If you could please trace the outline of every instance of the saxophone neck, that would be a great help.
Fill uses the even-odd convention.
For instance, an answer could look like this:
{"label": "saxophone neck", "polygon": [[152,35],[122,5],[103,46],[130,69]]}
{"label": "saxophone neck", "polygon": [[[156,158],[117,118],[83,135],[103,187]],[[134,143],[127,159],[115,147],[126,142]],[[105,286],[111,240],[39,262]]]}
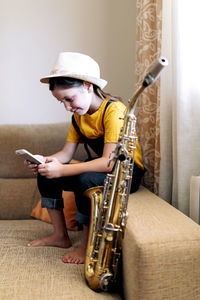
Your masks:
{"label": "saxophone neck", "polygon": [[124,117],[124,125],[122,129],[123,133],[126,131],[126,127],[127,123],[130,119],[131,117],[132,121],[134,118],[136,121],[136,118],[134,114],[135,108],[138,101],[139,96],[140,96],[146,87],[142,85],[136,92],[128,101],[128,105],[125,112]]}
{"label": "saxophone neck", "polygon": [[130,98],[128,102],[129,102],[128,105],[127,110],[127,114],[133,113],[134,115],[134,112],[136,105],[138,101],[139,96],[140,96],[146,87],[142,85],[136,92],[133,96],[134,97]]}
{"label": "saxophone neck", "polygon": [[155,62],[146,75],[142,83],[142,85],[135,94],[129,101],[128,109],[127,110],[129,114],[129,109],[133,114],[139,96],[144,90],[144,89],[152,84],[157,80],[164,69],[168,64],[168,62],[166,58],[162,57]]}

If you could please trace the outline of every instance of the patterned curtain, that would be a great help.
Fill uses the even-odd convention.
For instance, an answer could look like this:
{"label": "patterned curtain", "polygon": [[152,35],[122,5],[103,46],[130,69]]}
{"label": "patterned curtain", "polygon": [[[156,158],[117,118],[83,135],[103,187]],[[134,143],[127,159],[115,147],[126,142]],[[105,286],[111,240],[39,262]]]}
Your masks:
{"label": "patterned curtain", "polygon": [[[160,156],[160,81],[158,81],[146,89],[140,97],[136,109],[135,114],[137,118],[137,132],[140,144],[142,149],[144,165],[147,170],[145,174],[143,184],[154,193],[158,194],[159,184]],[[161,56],[161,44],[162,22],[162,0],[137,0],[136,3],[136,88],[140,87],[146,73],[154,61]]]}

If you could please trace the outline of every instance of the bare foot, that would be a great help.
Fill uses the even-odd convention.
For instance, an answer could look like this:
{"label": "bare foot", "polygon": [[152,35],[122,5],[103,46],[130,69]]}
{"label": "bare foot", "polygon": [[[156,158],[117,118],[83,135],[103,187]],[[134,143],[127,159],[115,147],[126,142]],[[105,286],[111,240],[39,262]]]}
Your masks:
{"label": "bare foot", "polygon": [[70,263],[79,264],[83,264],[85,260],[86,250],[86,248],[81,246],[81,247],[78,248],[73,251],[70,252],[65,255],[62,260],[65,263]]}
{"label": "bare foot", "polygon": [[87,226],[83,225],[83,239],[80,246],[74,250],[68,253],[63,257],[62,261],[65,263],[83,264],[85,260],[86,253],[87,247],[88,236],[89,230]]}
{"label": "bare foot", "polygon": [[63,248],[68,248],[72,246],[71,242],[68,236],[67,235],[61,236],[58,237],[58,236],[53,235],[39,240],[35,240],[28,244],[27,246],[30,247],[48,246],[58,247]]}

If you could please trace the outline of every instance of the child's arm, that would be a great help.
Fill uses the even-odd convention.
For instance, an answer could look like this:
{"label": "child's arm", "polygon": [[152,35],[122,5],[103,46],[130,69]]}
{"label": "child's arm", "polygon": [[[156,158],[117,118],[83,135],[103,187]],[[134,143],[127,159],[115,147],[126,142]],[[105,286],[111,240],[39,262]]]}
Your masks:
{"label": "child's arm", "polygon": [[52,158],[56,158],[59,162],[63,164],[64,163],[68,163],[72,158],[76,150],[78,145],[77,143],[67,142],[66,142],[62,150],[52,155],[47,157],[48,160]]}
{"label": "child's arm", "polygon": [[42,176],[46,176],[48,178],[54,178],[66,176],[72,176],[81,174],[85,172],[106,172],[106,173],[112,170],[113,166],[113,162],[108,166],[109,157],[111,152],[115,150],[116,144],[114,143],[108,143],[104,144],[104,149],[102,157],[87,162],[83,162],[75,164],[70,164],[64,165],[59,162],[57,158],[52,156],[48,158],[48,163],[44,164],[38,166],[38,171]]}

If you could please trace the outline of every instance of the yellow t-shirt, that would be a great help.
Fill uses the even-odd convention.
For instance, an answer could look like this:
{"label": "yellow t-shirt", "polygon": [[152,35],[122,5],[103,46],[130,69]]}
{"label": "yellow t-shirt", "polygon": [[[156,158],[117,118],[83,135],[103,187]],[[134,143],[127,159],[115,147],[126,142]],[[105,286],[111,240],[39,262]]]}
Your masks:
{"label": "yellow t-shirt", "polygon": [[[115,101],[110,104],[107,108],[104,115],[105,105],[109,100],[107,97],[102,103],[97,111],[92,114],[79,115],[74,112],[74,117],[77,124],[81,133],[89,139],[94,139],[98,138],[104,134],[104,143],[117,143],[118,141],[120,130],[123,125],[123,120],[121,119],[124,115],[126,107],[123,103],[119,101]],[[79,135],[75,129],[72,123],[71,123],[67,139],[68,142],[81,143],[81,139]],[[135,162],[140,168],[144,169],[142,162],[142,156],[140,147],[137,141],[135,156]]]}

